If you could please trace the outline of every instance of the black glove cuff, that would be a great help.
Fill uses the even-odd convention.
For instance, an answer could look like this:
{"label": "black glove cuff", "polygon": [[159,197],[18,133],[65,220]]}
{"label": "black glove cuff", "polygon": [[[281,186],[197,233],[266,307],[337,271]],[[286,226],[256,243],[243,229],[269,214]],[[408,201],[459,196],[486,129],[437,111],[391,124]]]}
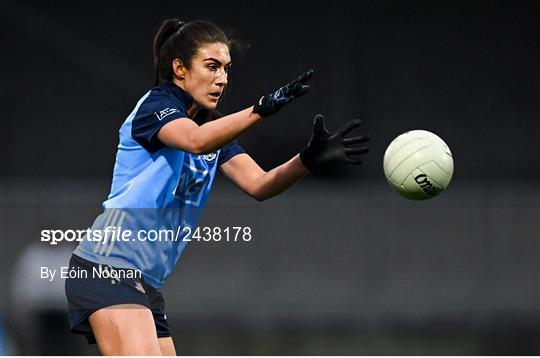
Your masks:
{"label": "black glove cuff", "polygon": [[300,153],[300,159],[302,163],[307,169],[312,170],[313,170],[315,166],[310,154],[309,147],[310,146],[305,146]]}
{"label": "black glove cuff", "polygon": [[268,108],[265,104],[265,96],[261,96],[255,104],[254,107],[253,112],[260,115],[262,117],[266,117],[272,114],[272,113],[269,112]]}

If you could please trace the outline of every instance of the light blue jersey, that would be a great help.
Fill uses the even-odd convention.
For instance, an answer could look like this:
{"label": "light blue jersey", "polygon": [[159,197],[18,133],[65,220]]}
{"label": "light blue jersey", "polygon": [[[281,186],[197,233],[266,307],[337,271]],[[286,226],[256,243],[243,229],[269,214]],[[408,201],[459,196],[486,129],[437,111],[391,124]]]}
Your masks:
{"label": "light blue jersey", "polygon": [[110,194],[103,204],[104,212],[96,218],[91,228],[94,235],[81,242],[73,253],[87,260],[120,268],[132,268],[140,270],[148,283],[157,288],[162,287],[165,279],[171,273],[188,241],[187,235],[196,227],[212,186],[217,168],[233,156],[244,151],[236,142],[232,142],[220,150],[206,155],[197,155],[168,147],[159,141],[157,134],[164,125],[174,120],[184,120],[189,117],[187,111],[193,100],[191,96],[173,83],[165,83],[152,89],[141,98],[120,129],[120,137]]}

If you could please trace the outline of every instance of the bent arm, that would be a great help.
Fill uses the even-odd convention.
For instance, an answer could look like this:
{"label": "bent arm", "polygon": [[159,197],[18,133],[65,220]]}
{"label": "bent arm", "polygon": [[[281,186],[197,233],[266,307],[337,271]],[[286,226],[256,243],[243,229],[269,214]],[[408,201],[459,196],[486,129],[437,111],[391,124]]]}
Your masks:
{"label": "bent arm", "polygon": [[220,166],[221,171],[239,187],[249,195],[260,201],[268,199],[284,191],[305,176],[310,171],[301,163],[299,155],[294,156],[293,158],[277,167],[267,172],[262,169],[250,156],[244,153],[235,156]]}
{"label": "bent arm", "polygon": [[200,126],[190,119],[186,118],[181,118],[178,120],[174,120],[164,125],[159,131],[157,135],[159,140],[164,144],[170,147],[177,148],[195,154],[205,154],[210,153],[220,148],[238,136],[261,119],[261,116],[253,112],[253,106],[243,110],[220,118],[206,123]]}

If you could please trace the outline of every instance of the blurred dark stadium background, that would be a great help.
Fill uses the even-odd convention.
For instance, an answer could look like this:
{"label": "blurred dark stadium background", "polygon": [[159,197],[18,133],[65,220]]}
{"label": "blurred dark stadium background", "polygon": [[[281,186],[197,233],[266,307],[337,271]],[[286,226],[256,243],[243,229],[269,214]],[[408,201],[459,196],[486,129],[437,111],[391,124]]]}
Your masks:
{"label": "blurred dark stadium background", "polygon": [[[219,177],[200,225],[217,226],[251,226],[255,238],[249,243],[192,243],[166,287],[167,310],[179,354],[211,354],[498,355],[540,355],[540,72],[539,1],[376,1],[332,2],[317,6],[311,1],[106,2],[4,1],[0,4],[2,52],[0,67],[2,73],[0,135],[0,286],[1,354],[97,354],[96,348],[67,332],[62,282],[39,279],[39,267],[67,261],[72,245],[49,246],[39,241],[41,229],[84,229],[90,225],[108,193],[119,127],[140,97],[153,85],[152,38],[163,18],[207,19],[221,26],[250,47],[244,54],[234,53],[230,89],[222,108],[227,113],[251,105],[258,96],[313,66],[316,72],[309,94],[239,137],[239,142],[267,170],[296,155],[310,137],[313,114],[324,113],[330,129],[355,117],[364,117],[373,147],[361,168],[341,168],[311,176],[281,196],[259,204]],[[455,157],[455,178],[446,192],[427,202],[409,202],[390,191],[384,180],[381,163],[385,148],[395,136],[413,128],[433,131],[448,143]]]}

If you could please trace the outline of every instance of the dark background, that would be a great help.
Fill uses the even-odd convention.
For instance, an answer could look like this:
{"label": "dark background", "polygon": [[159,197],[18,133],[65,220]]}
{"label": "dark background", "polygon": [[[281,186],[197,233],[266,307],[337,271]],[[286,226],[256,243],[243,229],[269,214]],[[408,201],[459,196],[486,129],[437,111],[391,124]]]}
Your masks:
{"label": "dark background", "polygon": [[[1,244],[1,308],[6,336],[3,352],[21,354],[97,354],[81,337],[65,335],[61,282],[51,286],[39,278],[39,268],[20,273],[29,261],[41,267],[54,257],[61,262],[72,248],[67,244],[49,248],[38,240],[40,229],[85,228],[92,222],[108,192],[120,126],[139,98],[153,85],[152,38],[164,18],[209,19],[249,46],[243,55],[234,51],[229,93],[221,107],[226,114],[252,105],[261,93],[275,89],[308,68],[316,69],[309,94],[247,131],[238,140],[263,168],[270,169],[297,154],[310,137],[313,114],[324,113],[330,130],[357,116],[366,120],[364,129],[372,138],[371,151],[360,168],[337,168],[308,178],[280,196],[259,204],[219,177],[201,223],[210,226],[252,226],[255,240],[245,244],[210,243],[190,245],[165,290],[168,314],[180,354],[540,354],[540,280],[540,183],[539,108],[540,90],[540,3],[533,1],[370,1],[325,3],[273,1],[195,2],[109,2],[5,1],[0,4],[1,73],[0,180]],[[381,163],[385,148],[394,137],[410,129],[429,129],[445,140],[454,155],[455,171],[452,183],[441,196],[425,202],[409,202],[393,193],[384,180]]]}

